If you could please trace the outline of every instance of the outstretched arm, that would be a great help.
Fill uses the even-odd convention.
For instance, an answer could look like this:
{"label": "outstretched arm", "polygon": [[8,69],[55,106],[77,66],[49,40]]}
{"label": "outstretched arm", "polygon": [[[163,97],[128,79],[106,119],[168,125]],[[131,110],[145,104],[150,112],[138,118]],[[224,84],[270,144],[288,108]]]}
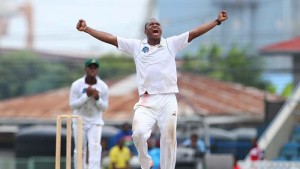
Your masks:
{"label": "outstretched arm", "polygon": [[201,26],[197,27],[189,32],[189,35],[188,42],[190,42],[194,39],[202,35],[207,32],[213,28],[217,25],[218,25],[218,20],[220,23],[224,21],[228,18],[227,13],[226,11],[221,11],[219,14],[217,19],[209,23],[203,24],[205,25],[199,25]]}
{"label": "outstretched arm", "polygon": [[82,31],[87,33],[94,37],[95,38],[101,41],[115,46],[118,47],[117,38],[117,37],[108,33],[102,31],[98,31],[92,28],[88,27],[85,21],[81,19],[78,22],[76,27],[78,31]]}

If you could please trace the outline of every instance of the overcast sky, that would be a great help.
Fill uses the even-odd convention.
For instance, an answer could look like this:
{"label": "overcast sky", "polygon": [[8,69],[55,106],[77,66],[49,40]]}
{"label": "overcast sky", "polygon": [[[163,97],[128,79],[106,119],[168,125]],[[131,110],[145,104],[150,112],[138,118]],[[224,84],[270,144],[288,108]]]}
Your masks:
{"label": "overcast sky", "polygon": [[[149,0],[82,0],[30,0],[33,6],[34,12],[34,48],[40,50],[52,51],[66,53],[86,53],[84,52],[100,54],[112,51],[116,51],[116,49],[107,44],[101,43],[84,33],[78,32],[75,27],[79,19],[81,18],[86,20],[89,26],[123,37],[134,38],[144,38],[142,32],[146,17],[146,11],[149,5]],[[0,42],[1,47],[23,48],[25,46],[26,28],[26,23],[22,15],[16,15],[10,18],[7,35],[1,37]],[[4,3],[6,1],[15,2],[15,4],[20,4],[26,0],[3,0],[0,2]]]}

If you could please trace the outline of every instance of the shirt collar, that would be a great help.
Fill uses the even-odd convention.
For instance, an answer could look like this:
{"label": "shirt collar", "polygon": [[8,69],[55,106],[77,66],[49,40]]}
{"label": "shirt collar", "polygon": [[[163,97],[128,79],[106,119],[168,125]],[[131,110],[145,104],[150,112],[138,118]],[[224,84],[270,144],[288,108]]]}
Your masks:
{"label": "shirt collar", "polygon": [[[162,36],[160,42],[160,43],[158,47],[164,47],[165,45],[165,40]],[[143,39],[142,42],[144,45],[149,45],[150,46],[147,41],[147,37],[146,39]]]}

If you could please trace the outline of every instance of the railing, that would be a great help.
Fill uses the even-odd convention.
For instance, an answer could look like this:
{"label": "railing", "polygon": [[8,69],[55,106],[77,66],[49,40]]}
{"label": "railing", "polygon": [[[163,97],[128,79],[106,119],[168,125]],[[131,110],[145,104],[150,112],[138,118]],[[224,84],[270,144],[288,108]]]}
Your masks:
{"label": "railing", "polygon": [[[20,158],[16,159],[12,158],[1,158],[0,161],[0,169],[37,169],[54,168],[55,164],[55,158],[53,157],[33,157],[31,158],[26,159]],[[249,161],[239,161],[238,163],[241,169],[300,169],[300,161],[272,161],[264,160],[262,161],[253,162]],[[62,159],[62,162],[65,162],[65,159]],[[132,168],[136,168],[135,164]],[[101,167],[105,167],[107,165],[105,165]],[[133,159],[136,160],[138,159]]]}
{"label": "railing", "polygon": [[[55,157],[37,156],[38,157],[23,158],[19,158],[9,157],[5,158],[1,157],[0,160],[0,169],[54,169],[55,167]],[[136,156],[133,156],[130,161],[130,165],[131,169],[136,169],[140,168],[139,165],[138,160]],[[109,158],[107,157],[103,159],[102,163],[102,167],[103,169],[107,169],[108,167],[109,162]],[[61,169],[65,169],[66,167],[66,158],[64,157],[62,157],[60,162],[61,164]],[[73,167],[73,162],[72,164],[72,169]]]}
{"label": "railing", "polygon": [[[274,119],[268,127],[260,138],[258,144],[261,149],[265,150],[267,160],[268,159],[272,159],[274,156],[274,154],[268,152],[275,152],[275,149],[279,147],[283,144],[285,140],[283,139],[288,139],[288,137],[283,137],[284,134],[289,134],[285,131],[282,130],[285,128],[291,128],[293,127],[292,120],[294,120],[291,116],[296,107],[297,106],[300,99],[300,82],[296,87],[292,94],[285,103],[280,110]],[[273,146],[270,145],[273,144]],[[288,127],[283,127],[286,126]]]}
{"label": "railing", "polygon": [[[0,161],[0,169],[53,169],[55,166],[55,158],[53,157],[39,157],[21,158],[16,158],[10,157],[12,158],[1,158]],[[65,163],[65,158],[63,158],[61,162],[64,163]]]}
{"label": "railing", "polygon": [[238,164],[239,165],[241,169],[300,169],[300,162],[294,161],[270,161],[264,160],[262,161],[253,162],[251,161],[239,161]]}

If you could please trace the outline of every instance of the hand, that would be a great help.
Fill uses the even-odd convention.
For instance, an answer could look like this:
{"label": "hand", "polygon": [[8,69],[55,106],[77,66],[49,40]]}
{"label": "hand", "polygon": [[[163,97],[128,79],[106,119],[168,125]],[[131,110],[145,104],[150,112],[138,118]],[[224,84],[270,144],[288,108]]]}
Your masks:
{"label": "hand", "polygon": [[93,96],[94,89],[90,86],[86,89],[86,93],[89,98],[92,94]]}
{"label": "hand", "polygon": [[224,21],[228,18],[227,13],[226,11],[221,11],[218,16],[218,18],[222,23]]}
{"label": "hand", "polygon": [[87,26],[86,22],[82,19],[81,18],[78,22],[76,27],[78,31],[85,31],[87,27]]}
{"label": "hand", "polygon": [[99,97],[99,92],[95,89],[93,89],[93,96],[95,100],[98,100],[100,96]]}

